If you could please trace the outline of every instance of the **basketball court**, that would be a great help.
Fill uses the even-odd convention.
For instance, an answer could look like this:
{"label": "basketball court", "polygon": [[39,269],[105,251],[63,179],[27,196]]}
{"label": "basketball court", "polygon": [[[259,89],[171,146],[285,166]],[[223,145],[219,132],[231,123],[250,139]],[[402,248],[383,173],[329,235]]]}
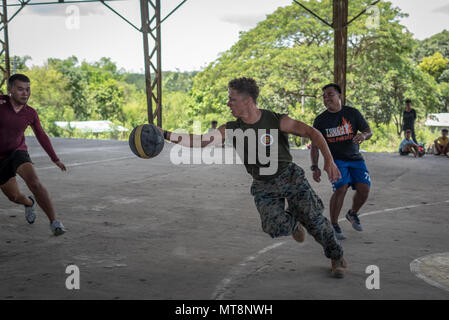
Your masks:
{"label": "basketball court", "polygon": [[[312,299],[449,299],[449,242],[447,238],[449,198],[448,158],[427,155],[418,159],[383,153],[363,153],[373,181],[370,197],[360,213],[365,232],[355,232],[346,220],[339,223],[348,239],[341,241],[350,270],[344,279],[331,278],[330,261],[324,257],[322,248],[308,235],[302,245],[288,237],[272,239],[261,230],[260,220],[249,191],[251,180],[243,165],[193,164],[175,165],[170,162],[171,144],[167,144],[159,156],[149,160],[140,159],[132,154],[126,141],[74,140],[53,137],[52,142],[58,155],[69,169],[65,174],[55,167],[33,137],[27,137],[27,143],[38,174],[53,199],[57,214],[67,229],[67,233],[59,237],[52,236],[46,216],[39,207],[35,225],[26,224],[23,208],[8,201],[3,194],[0,199],[0,299]],[[311,178],[309,151],[293,150],[294,161],[306,170],[306,176],[325,204],[327,217],[329,199],[332,192],[330,182],[315,183]],[[75,264],[80,270],[80,290],[66,289],[66,268]],[[378,266],[380,289],[366,289],[367,266]],[[349,190],[341,216],[349,209],[353,192]],[[29,194],[22,180],[18,179],[22,190]]]}

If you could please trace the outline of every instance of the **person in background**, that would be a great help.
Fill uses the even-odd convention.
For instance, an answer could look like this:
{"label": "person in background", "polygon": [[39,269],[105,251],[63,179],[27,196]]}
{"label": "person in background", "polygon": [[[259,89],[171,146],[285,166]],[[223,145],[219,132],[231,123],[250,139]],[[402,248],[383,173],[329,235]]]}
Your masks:
{"label": "person in background", "polygon": [[[371,183],[370,175],[359,149],[359,145],[372,137],[372,132],[369,125],[360,112],[356,109],[342,104],[341,95],[342,91],[339,85],[332,83],[322,87],[323,95],[323,102],[327,109],[314,120],[313,127],[320,131],[327,143],[337,166],[341,173],[341,178],[337,181],[332,183],[333,189],[333,194],[330,201],[330,216],[333,228],[337,239],[341,240],[346,239],[338,223],[338,218],[344,203],[345,196],[349,187],[356,191],[354,195],[351,208],[346,215],[346,219],[351,223],[353,228],[358,231],[363,230],[358,214],[359,211],[367,200],[369,194]],[[312,140],[311,157],[313,178],[316,182],[320,182],[321,171],[318,166],[319,155],[317,146]]]}
{"label": "person in background", "polygon": [[405,101],[406,105],[405,109],[403,113],[403,124],[402,128],[404,132],[407,130],[411,130],[411,136],[414,142],[417,143],[416,135],[415,134],[415,130],[414,126],[416,118],[417,118],[416,111],[411,107],[412,103],[411,99],[406,99]]}
{"label": "person in background", "polygon": [[402,156],[406,156],[410,154],[411,153],[413,153],[416,158],[418,154],[418,149],[419,147],[414,141],[411,137],[412,132],[408,128],[405,132],[405,137],[401,142],[399,148],[399,154]]}
{"label": "person in background", "polygon": [[[62,223],[57,220],[52,201],[46,189],[39,180],[27,150],[24,133],[27,127],[31,126],[38,141],[49,156],[53,163],[63,171],[66,171],[66,167],[57,156],[47,135],[42,128],[37,111],[27,104],[29,98],[31,94],[30,79],[22,74],[14,74],[8,80],[8,95],[0,95],[0,188],[9,200],[25,207],[25,218],[29,224],[34,223],[36,218],[35,209],[37,203],[46,214],[50,223],[50,229],[56,237],[66,232]],[[24,180],[31,192],[32,196],[27,196],[21,193],[16,178],[16,173]]]}
{"label": "person in background", "polygon": [[448,129],[442,129],[442,136],[434,140],[435,151],[435,155],[444,155],[448,156],[449,146]]}

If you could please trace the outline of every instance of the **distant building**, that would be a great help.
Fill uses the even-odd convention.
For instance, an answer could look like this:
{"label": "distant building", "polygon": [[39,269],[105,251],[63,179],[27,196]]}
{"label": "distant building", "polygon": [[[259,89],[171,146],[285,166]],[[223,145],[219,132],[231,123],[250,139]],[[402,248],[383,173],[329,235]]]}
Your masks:
{"label": "distant building", "polygon": [[123,127],[118,125],[114,125],[111,121],[107,120],[100,120],[98,121],[73,121],[69,122],[65,121],[56,121],[55,124],[57,126],[64,129],[77,129],[83,132],[100,133],[117,131],[122,132],[130,131]]}
{"label": "distant building", "polygon": [[440,130],[444,128],[445,128],[449,129],[449,113],[437,113],[433,114],[429,114],[427,117],[425,124],[427,126],[432,127],[432,129]]}

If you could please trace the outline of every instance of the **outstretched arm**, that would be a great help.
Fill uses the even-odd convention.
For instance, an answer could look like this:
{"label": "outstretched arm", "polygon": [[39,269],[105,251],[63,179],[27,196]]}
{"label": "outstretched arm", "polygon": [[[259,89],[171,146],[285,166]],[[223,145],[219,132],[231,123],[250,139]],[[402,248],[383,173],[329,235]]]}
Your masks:
{"label": "outstretched arm", "polygon": [[341,177],[340,171],[338,169],[335,164],[326,141],[320,132],[314,128],[302,122],[292,119],[287,116],[285,116],[281,119],[280,126],[281,131],[292,134],[304,137],[310,138],[312,142],[312,146],[314,145],[320,150],[323,155],[324,159],[324,170],[326,171],[331,182],[337,182]]}
{"label": "outstretched arm", "polygon": [[226,125],[222,125],[216,131],[200,135],[191,134],[187,133],[177,133],[168,131],[158,127],[163,134],[165,139],[171,142],[179,144],[186,147],[195,148],[203,148],[209,145],[220,146],[224,143],[225,139],[225,135]]}
{"label": "outstretched arm", "polygon": [[36,111],[34,121],[31,125],[32,128],[38,141],[49,156],[54,163],[63,171],[67,170],[64,164],[60,161],[55,152],[53,148],[49,138],[41,126],[39,118]]}

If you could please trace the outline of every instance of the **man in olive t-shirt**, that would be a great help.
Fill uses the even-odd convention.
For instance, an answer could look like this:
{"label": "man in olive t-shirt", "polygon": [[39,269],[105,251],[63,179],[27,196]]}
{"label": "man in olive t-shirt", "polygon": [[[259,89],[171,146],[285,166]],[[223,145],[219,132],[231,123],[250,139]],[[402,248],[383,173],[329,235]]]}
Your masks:
{"label": "man in olive t-shirt", "polygon": [[[325,140],[317,130],[284,114],[280,114],[267,110],[259,109],[256,104],[259,89],[255,81],[250,78],[239,78],[229,82],[228,106],[233,116],[237,119],[219,127],[217,132],[200,136],[191,134],[175,134],[161,129],[166,140],[188,147],[196,147],[195,140],[202,142],[199,146],[204,147],[211,144],[219,145],[227,139],[232,142],[247,171],[253,178],[251,192],[260,215],[262,224],[262,229],[272,237],[292,235],[295,240],[299,242],[304,241],[305,232],[302,226],[323,246],[326,257],[331,258],[332,274],[336,277],[343,277],[347,267],[343,254],[342,247],[336,238],[330,223],[322,214],[324,207],[322,202],[310,186],[304,174],[304,170],[292,162],[292,157],[289,150],[288,133],[310,138],[323,154],[325,164],[324,169],[333,183],[341,178],[340,173],[334,162]],[[284,209],[286,200],[288,204],[288,209]]]}

